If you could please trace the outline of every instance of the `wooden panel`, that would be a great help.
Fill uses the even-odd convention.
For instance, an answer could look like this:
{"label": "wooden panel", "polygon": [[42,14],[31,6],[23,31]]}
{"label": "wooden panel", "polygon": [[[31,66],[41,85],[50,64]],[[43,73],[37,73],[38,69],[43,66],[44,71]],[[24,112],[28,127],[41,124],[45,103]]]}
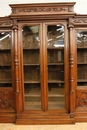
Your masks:
{"label": "wooden panel", "polygon": [[0,89],[0,111],[3,109],[9,109],[14,108],[14,98],[13,89],[9,88],[5,88],[3,89],[4,88]]}
{"label": "wooden panel", "polygon": [[87,90],[77,90],[77,102],[76,107],[84,107],[82,108],[87,107]]}

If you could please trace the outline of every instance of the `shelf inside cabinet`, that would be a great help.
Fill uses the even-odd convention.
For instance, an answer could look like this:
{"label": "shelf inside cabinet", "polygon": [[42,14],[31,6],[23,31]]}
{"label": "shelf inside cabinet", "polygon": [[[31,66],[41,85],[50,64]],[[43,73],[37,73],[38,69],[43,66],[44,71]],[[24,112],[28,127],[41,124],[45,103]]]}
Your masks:
{"label": "shelf inside cabinet", "polygon": [[64,47],[47,47],[48,50],[57,50],[55,49],[60,50],[64,50]]}
{"label": "shelf inside cabinet", "polygon": [[78,79],[77,82],[87,82],[87,79]]}
{"label": "shelf inside cabinet", "polygon": [[58,94],[53,95],[52,93],[52,95],[48,95],[48,97],[66,97],[64,95]]}
{"label": "shelf inside cabinet", "polygon": [[24,64],[25,67],[30,66],[40,66],[40,64]]}
{"label": "shelf inside cabinet", "polygon": [[38,47],[36,48],[23,48],[23,51],[35,50],[39,50],[41,48]]}
{"label": "shelf inside cabinet", "polygon": [[9,52],[12,50],[10,49],[1,49],[0,47],[0,52],[6,52],[4,53]]}
{"label": "shelf inside cabinet", "polygon": [[25,84],[31,84],[29,83],[33,84],[34,82],[34,84],[39,83],[41,82],[39,81],[32,81],[28,80],[30,81],[24,81]]}
{"label": "shelf inside cabinet", "polygon": [[77,62],[78,65],[86,65],[87,63],[87,62]]}
{"label": "shelf inside cabinet", "polygon": [[11,83],[13,82],[9,79],[7,80],[0,80],[0,83]]}
{"label": "shelf inside cabinet", "polygon": [[87,49],[87,47],[77,47],[77,49]]}
{"label": "shelf inside cabinet", "polygon": [[64,63],[60,62],[56,63],[48,63],[48,65],[64,65]]}
{"label": "shelf inside cabinet", "polygon": [[41,95],[35,94],[26,94],[23,96],[28,97],[41,97]]}
{"label": "shelf inside cabinet", "polygon": [[58,80],[48,80],[48,83],[64,83],[64,81]]}

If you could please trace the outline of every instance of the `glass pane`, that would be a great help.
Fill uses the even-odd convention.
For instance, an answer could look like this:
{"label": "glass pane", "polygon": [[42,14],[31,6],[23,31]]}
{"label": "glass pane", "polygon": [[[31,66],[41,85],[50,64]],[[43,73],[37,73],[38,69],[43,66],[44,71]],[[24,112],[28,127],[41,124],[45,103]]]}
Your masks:
{"label": "glass pane", "polygon": [[39,62],[40,56],[40,50],[39,45],[40,47],[39,32],[39,26],[24,26],[22,30],[23,42],[23,61],[24,77],[24,91],[25,105],[25,109],[33,110],[37,109],[41,109],[41,92],[40,75],[40,60]]}
{"label": "glass pane", "polygon": [[40,94],[41,92],[40,88],[40,84],[38,83],[39,84],[35,83],[33,83],[27,84],[26,82],[25,87],[25,91],[24,89],[25,93],[25,108],[28,109],[32,110],[33,109],[41,109],[41,99],[40,96],[41,98]]}
{"label": "glass pane", "polygon": [[87,86],[87,31],[85,30],[80,30],[76,31],[76,36],[77,50],[77,86]]}
{"label": "glass pane", "polygon": [[1,33],[0,31],[0,87],[12,87],[12,82],[11,67],[11,45],[12,43],[11,32],[6,32],[2,31]]}
{"label": "glass pane", "polygon": [[64,26],[60,25],[48,25],[47,28],[47,52],[48,68],[48,108],[51,109],[65,108],[65,102],[64,85]]}
{"label": "glass pane", "polygon": [[33,48],[38,48],[40,44],[39,33],[39,26],[24,26],[22,30],[23,34],[23,48],[26,49],[24,48],[28,49]]}
{"label": "glass pane", "polygon": [[49,102],[48,105],[50,109],[54,109],[63,108],[65,107],[65,102],[64,89],[64,83],[62,82],[58,83],[49,83],[48,86],[48,98]]}
{"label": "glass pane", "polygon": [[87,30],[78,30],[77,32],[76,30],[76,35],[77,47],[87,47]]}

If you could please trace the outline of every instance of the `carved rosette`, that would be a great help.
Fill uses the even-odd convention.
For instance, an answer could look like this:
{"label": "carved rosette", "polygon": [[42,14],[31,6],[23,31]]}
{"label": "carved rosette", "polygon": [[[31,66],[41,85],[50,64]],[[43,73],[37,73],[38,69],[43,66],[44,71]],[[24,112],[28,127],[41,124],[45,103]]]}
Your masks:
{"label": "carved rosette", "polygon": [[11,92],[10,92],[4,91],[6,92],[0,92],[0,108],[12,108],[13,106],[13,97]]}
{"label": "carved rosette", "polygon": [[77,95],[77,107],[87,107],[87,91],[80,91]]}

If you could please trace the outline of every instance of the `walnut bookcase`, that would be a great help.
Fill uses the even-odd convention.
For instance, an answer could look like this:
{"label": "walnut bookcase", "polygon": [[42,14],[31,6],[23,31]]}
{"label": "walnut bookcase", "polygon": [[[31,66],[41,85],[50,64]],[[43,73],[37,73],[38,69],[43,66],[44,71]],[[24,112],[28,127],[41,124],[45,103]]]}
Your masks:
{"label": "walnut bookcase", "polygon": [[87,60],[87,15],[79,15],[75,13],[73,9],[75,4],[74,2],[67,2],[65,3],[50,3],[28,4],[12,4],[10,5],[12,12],[9,16],[0,18],[0,122],[13,122],[17,124],[70,124],[78,122],[87,122]]}

